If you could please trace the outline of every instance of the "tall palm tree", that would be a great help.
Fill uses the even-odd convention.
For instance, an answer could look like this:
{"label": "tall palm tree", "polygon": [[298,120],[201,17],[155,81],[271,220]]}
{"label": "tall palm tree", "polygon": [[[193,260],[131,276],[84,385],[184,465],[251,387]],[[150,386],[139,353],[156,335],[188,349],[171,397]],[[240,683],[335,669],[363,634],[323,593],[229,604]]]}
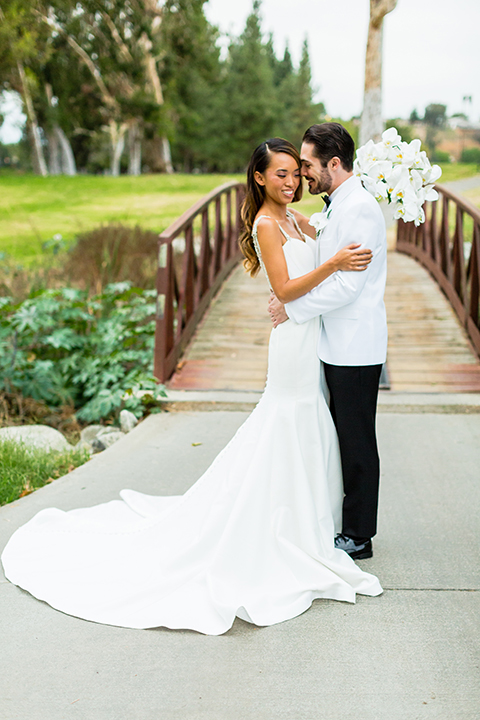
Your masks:
{"label": "tall palm tree", "polygon": [[370,138],[377,142],[383,131],[382,108],[382,52],[383,22],[385,15],[394,10],[397,4],[397,0],[370,0],[370,17],[366,52],[365,73],[364,102],[359,135],[359,144],[363,146]]}

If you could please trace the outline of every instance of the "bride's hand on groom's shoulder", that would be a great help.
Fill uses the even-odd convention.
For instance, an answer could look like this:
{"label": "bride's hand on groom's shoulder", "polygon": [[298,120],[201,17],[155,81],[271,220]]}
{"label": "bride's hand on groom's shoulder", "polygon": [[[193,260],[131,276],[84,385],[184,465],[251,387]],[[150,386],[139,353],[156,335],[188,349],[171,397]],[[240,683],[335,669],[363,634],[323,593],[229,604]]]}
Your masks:
{"label": "bride's hand on groom's shoulder", "polygon": [[274,329],[280,324],[288,320],[288,316],[285,310],[284,304],[279,301],[275,294],[271,292],[270,298],[268,306],[268,311],[270,315]]}
{"label": "bride's hand on groom's shoulder", "polygon": [[346,271],[362,271],[367,269],[373,257],[372,251],[370,249],[361,247],[359,243],[352,243],[338,251],[334,257],[334,260],[337,270]]}

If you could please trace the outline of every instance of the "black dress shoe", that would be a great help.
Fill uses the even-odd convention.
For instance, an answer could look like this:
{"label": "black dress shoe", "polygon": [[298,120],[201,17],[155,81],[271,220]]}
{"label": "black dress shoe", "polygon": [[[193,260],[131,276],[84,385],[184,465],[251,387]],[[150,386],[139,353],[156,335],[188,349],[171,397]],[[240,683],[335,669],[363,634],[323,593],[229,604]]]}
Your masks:
{"label": "black dress shoe", "polygon": [[359,541],[340,533],[335,538],[334,542],[335,548],[343,550],[354,560],[369,558],[373,556],[372,543],[371,539],[364,541]]}

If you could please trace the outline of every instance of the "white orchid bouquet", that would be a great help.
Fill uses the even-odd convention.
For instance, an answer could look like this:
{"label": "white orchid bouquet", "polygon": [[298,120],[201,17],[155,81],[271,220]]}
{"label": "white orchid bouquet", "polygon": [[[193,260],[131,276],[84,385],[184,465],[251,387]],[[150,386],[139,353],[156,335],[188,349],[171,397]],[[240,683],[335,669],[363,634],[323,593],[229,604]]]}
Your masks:
{"label": "white orchid bouquet", "polygon": [[438,165],[431,165],[425,151],[421,151],[421,140],[415,139],[409,143],[404,142],[396,129],[392,127],[383,133],[381,142],[375,143],[371,140],[357,150],[354,166],[354,172],[360,179],[367,190],[379,201],[385,199],[395,204],[394,220],[402,218],[405,222],[413,221],[417,227],[425,221],[425,214],[423,207],[425,201],[435,201],[439,195],[434,189],[434,185],[443,172]]}

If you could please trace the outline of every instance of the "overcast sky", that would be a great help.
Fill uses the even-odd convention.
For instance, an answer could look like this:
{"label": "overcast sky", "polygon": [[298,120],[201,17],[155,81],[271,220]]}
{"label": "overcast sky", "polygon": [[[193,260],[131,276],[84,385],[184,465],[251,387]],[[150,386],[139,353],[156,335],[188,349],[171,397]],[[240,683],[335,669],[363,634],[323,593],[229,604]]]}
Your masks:
{"label": "overcast sky", "polygon": [[[383,114],[385,118],[408,117],[414,107],[421,115],[426,105],[433,102],[446,103],[448,114],[464,111],[473,121],[480,122],[480,0],[398,0],[397,8],[386,17],[384,25]],[[323,100],[330,115],[347,119],[361,113],[363,93],[364,63],[370,0],[263,0],[261,12],[265,34],[273,32],[277,54],[282,55],[287,41],[295,62],[298,62],[304,37],[308,38],[317,101]],[[208,19],[225,34],[239,35],[252,8],[252,0],[208,0],[204,8]],[[13,129],[12,123],[18,122],[18,113],[11,113],[10,121],[0,132],[0,140],[11,142],[18,140],[21,131]],[[463,96],[472,96],[472,105],[463,102]],[[229,42],[225,36],[222,43]]]}
{"label": "overcast sky", "polygon": [[[408,117],[414,107],[422,115],[425,106],[432,102],[447,104],[447,113],[466,111],[475,122],[480,120],[480,0],[398,0],[396,9],[386,17],[384,25],[383,112],[385,118]],[[317,99],[323,101],[329,114],[347,119],[361,113],[363,98],[364,66],[370,0],[263,0],[261,12],[264,32],[273,33],[278,54],[282,54],[287,41],[294,59],[298,61],[304,37],[308,37],[314,84],[318,90]],[[224,33],[241,34],[252,7],[252,0],[209,0],[205,6],[207,18]],[[472,95],[473,106],[463,104],[462,97]]]}

